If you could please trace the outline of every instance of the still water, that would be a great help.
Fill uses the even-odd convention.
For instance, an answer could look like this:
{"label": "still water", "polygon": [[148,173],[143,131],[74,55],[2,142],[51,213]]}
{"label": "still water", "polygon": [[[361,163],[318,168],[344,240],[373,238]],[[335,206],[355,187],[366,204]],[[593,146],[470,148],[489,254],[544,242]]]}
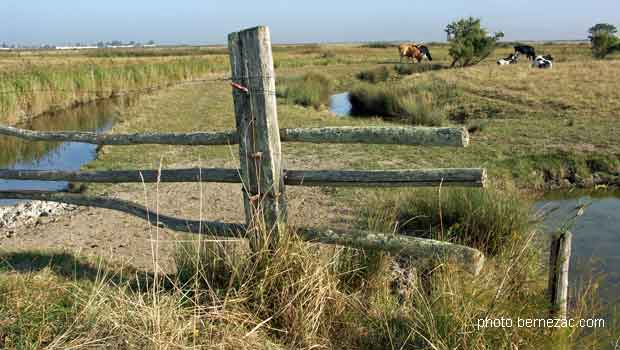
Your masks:
{"label": "still water", "polygon": [[337,94],[330,96],[330,111],[334,113],[338,116],[346,116],[350,115],[351,109],[352,107],[349,101],[349,92]]}
{"label": "still water", "polygon": [[[60,170],[72,171],[79,170],[81,166],[95,159],[97,146],[93,145],[71,142],[38,142],[26,141],[11,137],[0,136],[0,168],[9,169]],[[19,125],[20,128],[41,131],[106,131],[112,127],[118,115],[119,108],[129,103],[127,99],[115,99],[95,102],[55,113],[38,117],[29,122]],[[46,190],[53,191],[66,189],[68,183],[60,182],[5,180],[0,179],[0,190]],[[0,200],[0,205],[10,205],[16,202],[11,200]]]}
{"label": "still water", "polygon": [[617,302],[620,295],[620,193],[605,192],[597,193],[580,193],[571,194],[563,193],[555,193],[538,202],[536,206],[546,211],[556,207],[556,210],[547,215],[544,221],[545,228],[549,232],[554,232],[575,215],[577,208],[586,205],[583,216],[576,218],[570,230],[573,234],[572,249],[569,278],[573,287],[583,286],[592,278],[600,280],[599,290],[603,299],[608,302]]}

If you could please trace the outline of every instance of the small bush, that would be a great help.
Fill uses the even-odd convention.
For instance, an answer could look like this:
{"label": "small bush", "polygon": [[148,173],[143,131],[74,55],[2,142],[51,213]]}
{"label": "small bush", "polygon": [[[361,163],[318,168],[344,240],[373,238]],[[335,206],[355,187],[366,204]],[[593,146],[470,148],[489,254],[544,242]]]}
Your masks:
{"label": "small bush", "polygon": [[482,28],[480,19],[469,17],[452,23],[447,26],[445,31],[447,32],[451,46],[449,51],[450,55],[453,59],[452,66],[460,65],[464,67],[474,65],[480,62],[489,56],[494,50],[499,39],[503,37],[503,33],[499,32],[492,36],[488,35],[486,29]]}
{"label": "small bush", "polygon": [[330,79],[324,75],[317,73],[309,73],[300,78],[296,78],[278,81],[277,96],[284,99],[291,104],[297,104],[306,107],[313,107],[316,109],[329,104],[329,99],[332,92],[332,84]]}
{"label": "small bush", "polygon": [[381,82],[384,82],[390,79],[390,70],[386,67],[383,66],[378,68],[370,70],[361,71],[355,76],[360,80],[367,81],[374,84]]}

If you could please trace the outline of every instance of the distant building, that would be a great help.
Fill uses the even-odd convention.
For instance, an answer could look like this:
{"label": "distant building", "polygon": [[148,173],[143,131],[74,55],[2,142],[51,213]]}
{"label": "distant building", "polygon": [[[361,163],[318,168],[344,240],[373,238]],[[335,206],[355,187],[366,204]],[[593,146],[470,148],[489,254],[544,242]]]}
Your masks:
{"label": "distant building", "polygon": [[56,46],[55,49],[58,50],[79,50],[92,49],[96,49],[99,47],[95,46]]}

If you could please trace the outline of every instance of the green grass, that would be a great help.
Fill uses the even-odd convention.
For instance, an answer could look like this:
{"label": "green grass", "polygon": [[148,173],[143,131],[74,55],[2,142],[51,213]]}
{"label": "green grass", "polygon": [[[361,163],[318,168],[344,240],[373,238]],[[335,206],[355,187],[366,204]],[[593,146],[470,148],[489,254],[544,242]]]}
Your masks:
{"label": "green grass", "polygon": [[316,109],[329,105],[329,100],[332,93],[332,83],[328,76],[318,73],[308,73],[302,77],[285,79],[278,81],[277,96],[283,99],[288,103],[300,105],[306,107],[312,107]]}
{"label": "green grass", "polygon": [[399,233],[427,238],[443,240],[474,247],[490,255],[500,254],[515,241],[520,239],[517,235],[527,234],[535,229],[532,217],[533,209],[530,201],[511,188],[497,189],[492,187],[485,189],[458,189],[450,188],[407,191],[401,191],[399,195],[388,196],[364,206],[360,216],[366,222],[373,222],[379,216]]}

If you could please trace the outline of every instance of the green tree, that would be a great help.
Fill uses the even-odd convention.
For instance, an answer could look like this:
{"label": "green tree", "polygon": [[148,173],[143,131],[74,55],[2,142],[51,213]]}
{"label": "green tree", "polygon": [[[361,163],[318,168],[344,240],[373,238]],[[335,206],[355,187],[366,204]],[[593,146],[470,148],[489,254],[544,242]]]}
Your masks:
{"label": "green tree", "polygon": [[598,23],[589,29],[590,37],[589,36],[590,40],[596,33],[605,32],[609,33],[610,34],[615,34],[617,33],[617,29],[614,25],[606,23]]}
{"label": "green tree", "polygon": [[486,29],[481,26],[481,20],[477,18],[469,17],[450,23],[445,30],[448,36],[448,39],[451,45],[449,53],[453,60],[452,65],[453,67],[458,64],[463,67],[478,64],[490,55],[496,47],[498,40],[504,36],[503,32],[496,33],[493,35],[489,35]]}
{"label": "green tree", "polygon": [[620,38],[616,37],[617,29],[614,25],[604,23],[599,23],[589,29],[589,37],[592,47],[593,57],[602,59],[614,51],[620,51]]}

